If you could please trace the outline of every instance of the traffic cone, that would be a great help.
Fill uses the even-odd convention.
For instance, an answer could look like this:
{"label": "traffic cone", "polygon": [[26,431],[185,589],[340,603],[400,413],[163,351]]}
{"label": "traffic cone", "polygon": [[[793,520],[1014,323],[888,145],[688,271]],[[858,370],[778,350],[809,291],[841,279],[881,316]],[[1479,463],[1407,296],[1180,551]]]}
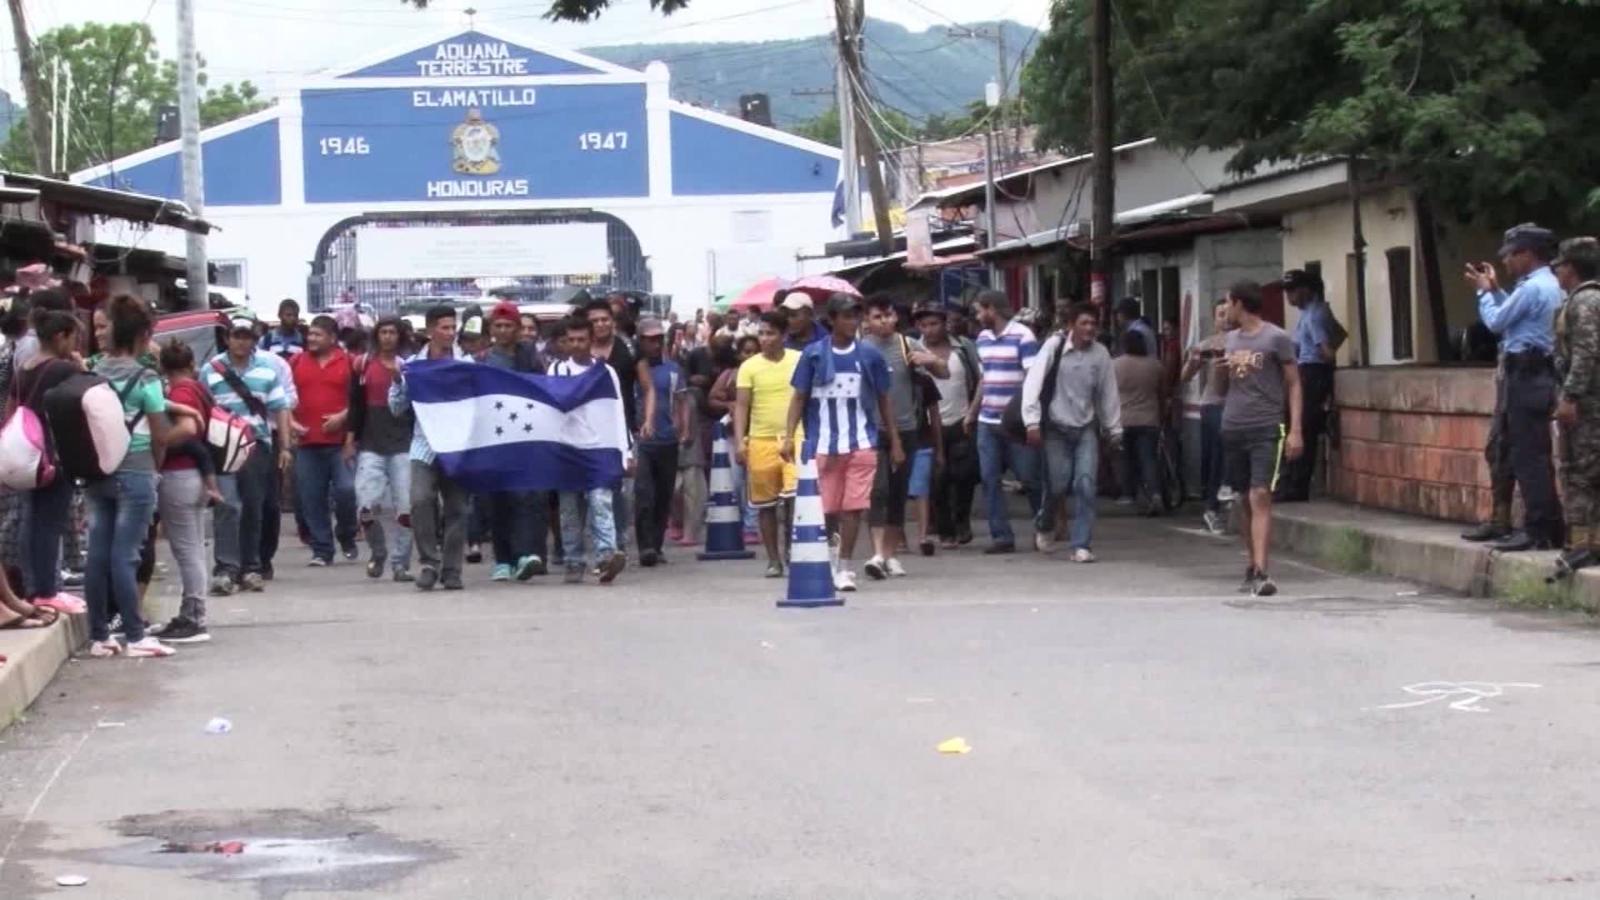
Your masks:
{"label": "traffic cone", "polygon": [[715,423],[709,486],[710,495],[707,508],[704,551],[696,555],[700,561],[753,559],[754,553],[745,548],[741,511],[736,496],[731,460],[731,452],[727,435],[727,417]]}
{"label": "traffic cone", "polygon": [[798,482],[794,504],[790,561],[786,596],[777,601],[777,606],[806,608],[844,605],[844,600],[836,591],[834,583],[834,569],[819,488],[815,459],[802,459],[799,465]]}

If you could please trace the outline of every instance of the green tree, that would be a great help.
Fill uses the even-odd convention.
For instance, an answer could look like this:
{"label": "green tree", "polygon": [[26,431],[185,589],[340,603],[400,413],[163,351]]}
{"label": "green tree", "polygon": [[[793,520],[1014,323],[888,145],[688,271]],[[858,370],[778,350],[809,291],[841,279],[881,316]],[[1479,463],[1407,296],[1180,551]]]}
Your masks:
{"label": "green tree", "polygon": [[[1600,100],[1590,87],[1600,74],[1600,48],[1583,37],[1593,20],[1593,3],[1580,0],[1122,0],[1114,30],[1120,139],[1154,134],[1180,147],[1234,150],[1230,168],[1245,173],[1263,162],[1354,155],[1371,163],[1380,173],[1400,177],[1443,208],[1495,220],[1541,218],[1554,222],[1581,219],[1600,151],[1588,137],[1600,126]],[[1045,142],[1077,150],[1086,145],[1088,94],[1086,29],[1081,4],[1057,2],[1050,29],[1024,78]]]}
{"label": "green tree", "polygon": [[[919,137],[919,129],[907,116],[891,108],[879,106],[871,116],[872,124],[881,144],[887,149],[908,144],[908,138]],[[791,129],[793,133],[836,147],[841,146],[840,113],[837,105],[833,105],[818,116],[800,123]]]}
{"label": "green tree", "polygon": [[[66,129],[68,170],[73,172],[154,145],[156,114],[161,106],[177,103],[177,61],[160,57],[150,26],[142,23],[90,23],[79,26],[67,26],[47,32],[38,39],[38,56],[48,95],[58,59],[70,76],[72,103],[62,105],[70,118],[70,130]],[[202,59],[199,80],[202,89],[201,120],[205,127],[262,109],[267,105],[250,81],[209,86]],[[17,171],[33,171],[33,158],[26,121],[15,122],[0,153],[0,164]],[[62,86],[65,90],[69,79],[63,75]]]}

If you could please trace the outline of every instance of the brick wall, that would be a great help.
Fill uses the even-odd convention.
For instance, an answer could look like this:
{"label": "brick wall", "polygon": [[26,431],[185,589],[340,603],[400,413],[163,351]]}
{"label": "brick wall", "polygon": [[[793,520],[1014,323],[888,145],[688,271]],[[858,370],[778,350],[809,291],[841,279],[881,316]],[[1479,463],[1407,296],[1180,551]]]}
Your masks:
{"label": "brick wall", "polygon": [[1363,505],[1464,522],[1481,520],[1489,515],[1491,504],[1487,465],[1483,456],[1495,399],[1492,368],[1396,366],[1339,370],[1336,383],[1340,438],[1329,458],[1330,492],[1337,498]]}

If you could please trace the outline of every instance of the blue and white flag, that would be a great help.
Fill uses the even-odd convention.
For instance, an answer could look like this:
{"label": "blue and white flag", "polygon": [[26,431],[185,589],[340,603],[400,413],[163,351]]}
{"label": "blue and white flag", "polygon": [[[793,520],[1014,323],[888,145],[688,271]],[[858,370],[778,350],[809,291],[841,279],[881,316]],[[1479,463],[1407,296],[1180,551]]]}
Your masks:
{"label": "blue and white flag", "polygon": [[407,392],[417,419],[444,473],[472,492],[552,490],[579,491],[612,486],[623,478],[628,439],[619,387],[608,366],[598,365],[578,377],[559,377],[525,374],[476,363],[453,360],[430,360],[408,364],[404,371]]}

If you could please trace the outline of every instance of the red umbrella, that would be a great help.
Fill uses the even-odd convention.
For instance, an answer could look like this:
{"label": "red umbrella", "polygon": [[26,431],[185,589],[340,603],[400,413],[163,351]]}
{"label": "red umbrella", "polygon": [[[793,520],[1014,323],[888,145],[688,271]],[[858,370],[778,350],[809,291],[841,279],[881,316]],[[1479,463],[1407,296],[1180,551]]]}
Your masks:
{"label": "red umbrella", "polygon": [[790,285],[790,289],[806,293],[815,301],[822,302],[835,293],[843,294],[860,299],[862,296],[859,290],[847,280],[832,275],[813,275],[800,278]]}
{"label": "red umbrella", "polygon": [[776,293],[788,287],[789,283],[785,279],[775,276],[761,280],[743,291],[730,305],[730,309],[742,312],[752,308],[762,310],[769,309],[773,306]]}

